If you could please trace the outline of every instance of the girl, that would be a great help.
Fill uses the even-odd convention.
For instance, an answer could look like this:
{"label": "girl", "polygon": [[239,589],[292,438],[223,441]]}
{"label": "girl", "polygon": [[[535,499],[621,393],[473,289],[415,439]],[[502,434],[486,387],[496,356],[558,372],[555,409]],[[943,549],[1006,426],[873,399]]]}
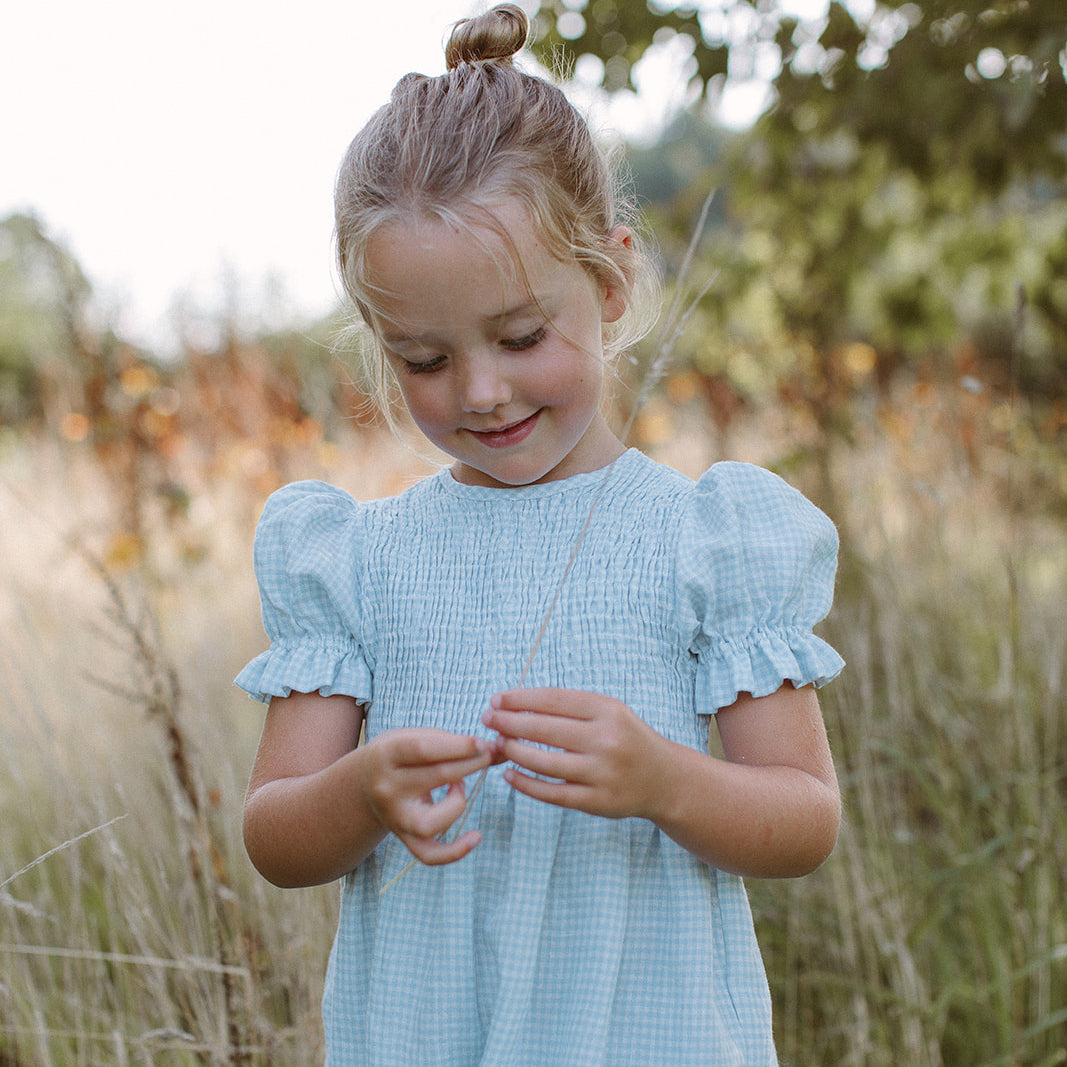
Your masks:
{"label": "girl", "polygon": [[[347,151],[336,189],[337,246],[342,283],[372,335],[380,389],[393,383],[416,425],[456,462],[396,497],[363,505],[324,483],[296,483],[271,496],[257,532],[255,558],[270,649],[246,667],[238,684],[270,704],[243,814],[247,849],[258,870],[281,887],[345,879],[340,923],[328,970],[324,1012],[329,1065],[773,1065],[769,995],[741,878],[804,875],[832,851],[839,820],[838,790],[814,688],[838,673],[842,660],[810,630],[830,606],[837,540],[829,520],[775,476],[747,464],[719,463],[695,483],[623,446],[599,410],[606,358],[634,335],[635,300],[649,264],[618,212],[610,178],[585,125],[557,88],[512,65],[528,31],[524,13],[508,3],[456,27],[447,48],[448,73],[436,78],[408,75]],[[707,754],[713,715],[725,758]]]}

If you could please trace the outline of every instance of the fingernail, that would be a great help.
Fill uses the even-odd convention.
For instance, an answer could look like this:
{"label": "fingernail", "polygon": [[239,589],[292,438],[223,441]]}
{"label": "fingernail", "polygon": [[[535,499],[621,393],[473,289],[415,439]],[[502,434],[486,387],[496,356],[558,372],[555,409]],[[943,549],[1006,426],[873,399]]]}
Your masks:
{"label": "fingernail", "polygon": [[489,702],[494,709],[501,709],[503,702],[503,694],[497,693],[492,695]]}

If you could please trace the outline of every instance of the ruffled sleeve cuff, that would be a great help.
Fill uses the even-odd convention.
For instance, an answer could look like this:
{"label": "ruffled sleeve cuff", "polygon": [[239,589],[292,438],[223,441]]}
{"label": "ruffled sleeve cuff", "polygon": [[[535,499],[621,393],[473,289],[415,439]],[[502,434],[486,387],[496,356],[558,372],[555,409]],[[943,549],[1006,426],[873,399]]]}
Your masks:
{"label": "ruffled sleeve cuff", "polygon": [[820,687],[839,675],[845,661],[831,646],[808,629],[799,626],[756,630],[742,638],[704,637],[704,647],[700,648],[696,687],[697,707],[703,711],[713,712],[733,704],[742,692],[756,697],[766,696],[778,690],[785,680],[798,688],[810,684]]}
{"label": "ruffled sleeve cuff", "polygon": [[237,677],[236,684],[261,701],[298,692],[351,695],[364,704],[371,700],[372,681],[362,609],[360,548],[362,509],[346,492],[321,482],[307,481],[287,485],[270,496],[257,526],[254,550],[255,570],[260,592],[264,628],[271,642],[269,649],[252,660]]}
{"label": "ruffled sleeve cuff", "polygon": [[354,636],[346,634],[307,634],[300,637],[276,640],[269,649],[253,659],[236,678],[236,684],[255,699],[266,702],[274,696],[287,697],[293,692],[318,692],[324,696],[340,694],[352,696],[361,704],[370,703],[372,696],[372,676],[361,646]]}
{"label": "ruffled sleeve cuff", "polygon": [[831,607],[839,537],[831,521],[802,495],[769,471],[743,463],[718,463],[697,482],[680,532],[678,549],[679,621],[691,651],[697,655],[697,696],[700,713],[712,713],[735,702],[740,692],[759,697],[772,694],[787,680],[796,686],[825,684],[842,670],[843,659],[812,631]]}

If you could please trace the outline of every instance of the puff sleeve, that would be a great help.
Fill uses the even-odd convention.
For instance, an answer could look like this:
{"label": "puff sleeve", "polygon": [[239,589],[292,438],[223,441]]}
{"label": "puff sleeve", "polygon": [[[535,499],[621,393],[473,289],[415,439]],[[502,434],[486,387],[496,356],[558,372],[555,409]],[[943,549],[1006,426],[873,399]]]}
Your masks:
{"label": "puff sleeve", "polygon": [[696,484],[682,521],[678,548],[679,610],[681,624],[690,641],[690,651],[697,655],[696,702],[701,714],[731,705],[742,691],[761,697],[776,691],[786,679],[798,687],[811,683],[820,687],[838,674],[845,661],[811,629],[828,613],[832,600],[838,545],[837,531],[829,519],[802,495],[773,473],[746,463],[715,464]]}
{"label": "puff sleeve", "polygon": [[292,691],[350,695],[366,704],[372,697],[372,677],[362,638],[363,621],[360,600],[360,533],[362,508],[348,493],[324,483],[308,481],[291,484],[270,495],[254,536],[254,566],[259,587],[264,627],[271,643],[269,649],[252,660],[238,675],[235,683],[255,698],[266,702],[273,696],[288,696]]}

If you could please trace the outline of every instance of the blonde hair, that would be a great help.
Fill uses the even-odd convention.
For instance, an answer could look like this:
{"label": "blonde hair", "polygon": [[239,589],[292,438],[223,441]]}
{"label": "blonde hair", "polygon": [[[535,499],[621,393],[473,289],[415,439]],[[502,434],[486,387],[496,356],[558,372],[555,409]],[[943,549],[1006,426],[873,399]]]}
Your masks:
{"label": "blonde hair", "polygon": [[[446,47],[447,73],[433,78],[412,72],[397,82],[390,99],[352,140],[340,167],[335,188],[336,256],[342,287],[367,325],[376,306],[376,292],[366,266],[366,245],[381,226],[421,216],[461,226],[494,225],[490,204],[511,197],[524,204],[550,252],[562,262],[579,262],[600,285],[620,287],[628,296],[627,312],[615,323],[605,325],[605,349],[617,354],[648,332],[658,307],[658,277],[640,236],[639,218],[607,156],[598,149],[583,118],[554,84],[519,70],[512,59],[525,45],[530,25],[523,10],[506,2],[483,15],[456,23]],[[374,337],[369,340],[358,376],[363,389],[388,413],[394,391],[391,371]],[[632,247],[625,247],[611,236],[623,224],[635,235]]]}

